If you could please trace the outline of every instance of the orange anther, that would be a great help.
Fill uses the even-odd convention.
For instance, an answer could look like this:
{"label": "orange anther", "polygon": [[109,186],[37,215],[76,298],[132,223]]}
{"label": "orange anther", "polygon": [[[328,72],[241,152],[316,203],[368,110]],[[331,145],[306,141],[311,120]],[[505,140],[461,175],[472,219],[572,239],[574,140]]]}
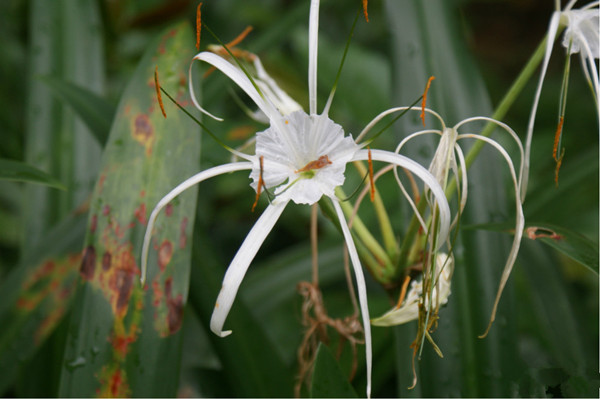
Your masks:
{"label": "orange anther", "polygon": [[371,202],[373,202],[375,197],[375,190],[373,174],[373,170],[372,157],[370,147],[368,147],[368,162],[369,170],[370,190],[370,196]]}
{"label": "orange anther", "polygon": [[196,47],[198,51],[200,47],[201,29],[201,10],[202,2],[200,2],[197,7],[196,22]]}
{"label": "orange anther", "polygon": [[316,169],[320,169],[324,167],[329,164],[332,164],[327,155],[324,155],[320,157],[315,161],[308,162],[307,165],[300,169],[295,171],[295,173],[305,172],[308,171]]}
{"label": "orange anther", "polygon": [[555,135],[553,150],[553,156],[554,160],[558,162],[559,159],[557,158],[558,146],[560,139],[562,131],[562,129],[564,121],[564,118],[565,117],[561,116],[556,130]]}
{"label": "orange anther", "polygon": [[260,156],[259,160],[260,162],[260,166],[259,179],[257,187],[257,191],[255,199],[255,201],[252,207],[251,212],[254,212],[256,206],[258,202],[260,195],[262,191],[262,188],[264,184],[263,176],[264,162],[264,156]]}
{"label": "orange anther", "polygon": [[234,39],[225,45],[225,47],[230,48],[234,47],[244,40],[247,35],[253,30],[253,26],[247,26],[242,33],[241,33]]}
{"label": "orange anther", "polygon": [[427,98],[428,91],[430,87],[431,83],[435,78],[434,76],[431,76],[428,80],[423,96],[421,108],[421,115],[420,115],[423,125],[424,127],[425,125],[425,110]]}
{"label": "orange anther", "polygon": [[154,78],[155,82],[155,86],[158,102],[161,110],[164,117],[165,118],[167,117],[166,114],[163,103],[162,99],[160,86],[158,76],[158,66],[156,66],[155,69]]}
{"label": "orange anther", "polygon": [[367,23],[369,22],[368,11],[367,13],[368,0],[362,0],[363,8],[363,12]]}
{"label": "orange anther", "polygon": [[404,301],[407,292],[408,284],[410,281],[410,277],[406,275],[402,285],[400,294],[399,299],[396,306],[396,309],[399,309]]}

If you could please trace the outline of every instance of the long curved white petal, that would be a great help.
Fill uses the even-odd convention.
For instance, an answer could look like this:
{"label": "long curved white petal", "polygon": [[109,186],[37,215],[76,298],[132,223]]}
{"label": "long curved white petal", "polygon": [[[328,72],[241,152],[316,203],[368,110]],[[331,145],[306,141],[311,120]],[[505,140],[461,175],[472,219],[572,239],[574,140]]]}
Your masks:
{"label": "long curved white petal", "polygon": [[332,200],[334,207],[336,211],[352,263],[355,275],[363,324],[365,339],[366,364],[367,376],[367,386],[366,390],[367,398],[370,398],[371,394],[372,356],[372,347],[371,336],[370,319],[367,298],[366,283],[356,248],[350,231],[347,224],[342,208],[336,200]]}
{"label": "long curved white petal", "polygon": [[222,329],[226,318],[230,310],[244,276],[250,264],[267,236],[273,228],[286,206],[288,201],[269,205],[249,232],[228,268],[225,274],[222,286],[216,301],[215,307],[211,318],[210,325],[211,330],[218,336],[223,337],[230,335],[232,331],[223,331]]}
{"label": "long curved white petal", "polygon": [[[425,222],[419,212],[416,205],[404,187],[400,178],[398,174],[397,167],[394,167],[393,172],[398,185],[407,201],[408,201],[424,232],[428,230]],[[407,142],[416,137],[426,134],[437,134],[441,135],[441,131],[435,130],[424,130],[422,131],[416,132],[404,138],[398,145],[395,150],[395,153],[398,154],[402,148]]]}
{"label": "long curved white petal", "polygon": [[485,332],[481,337],[485,337],[489,331],[494,320],[501,295],[510,275],[516,259],[519,250],[525,223],[522,204],[519,194],[519,182],[516,175],[513,163],[509,155],[501,145],[492,139],[480,135],[470,134],[461,134],[458,139],[469,138],[479,139],[491,145],[498,150],[508,164],[515,190],[515,199],[516,217],[514,238],[513,243],[502,274],[498,290],[493,307],[489,323]]}
{"label": "long curved white petal", "polygon": [[252,169],[253,162],[237,162],[217,166],[203,171],[185,180],[173,189],[159,201],[151,213],[148,222],[143,243],[141,259],[141,284],[144,285],[146,279],[148,254],[153,228],[157,217],[160,212],[167,204],[184,191],[201,182],[210,178],[223,174],[236,171]]}
{"label": "long curved white petal", "polygon": [[[197,60],[205,62],[213,66],[222,72],[241,88],[254,102],[263,113],[271,120],[281,116],[273,105],[263,98],[246,75],[238,68],[220,56],[211,52],[202,52],[193,57],[193,61]],[[192,75],[191,70],[193,63],[191,63],[189,73],[189,88],[194,105],[202,112],[218,120],[222,120],[211,115],[199,105],[195,97],[192,81]]]}
{"label": "long curved white petal", "polygon": [[521,182],[520,196],[522,202],[525,200],[528,183],[528,179],[530,163],[530,154],[533,131],[537,109],[541,94],[543,83],[549,62],[560,21],[560,12],[554,12],[551,19],[546,39],[547,41],[545,54],[538,84],[528,124],[526,137],[525,154],[525,159],[522,176],[520,180]]}
{"label": "long curved white petal", "polygon": [[317,69],[318,47],[319,10],[320,2],[319,0],[312,0],[310,8],[309,27],[309,57],[308,78],[309,100],[309,112],[311,116],[317,113]]}
{"label": "long curved white petal", "polygon": [[[358,144],[370,130],[382,119],[386,116],[392,113],[401,111],[412,110],[421,112],[421,107],[408,107],[404,106],[400,107],[391,108],[380,113],[368,123],[355,140]],[[441,122],[442,130],[446,128],[443,120],[440,115],[436,112],[428,108],[424,108],[425,112],[432,115],[437,118]]]}
{"label": "long curved white petal", "polygon": [[[445,243],[449,233],[451,215],[449,205],[442,188],[433,175],[422,166],[411,159],[395,153],[381,150],[371,150],[371,154],[372,160],[380,161],[394,164],[407,169],[416,175],[429,187],[437,202],[439,211],[440,221],[440,234],[437,241],[438,245],[436,250]],[[368,161],[368,150],[360,150],[355,155],[353,160]]]}

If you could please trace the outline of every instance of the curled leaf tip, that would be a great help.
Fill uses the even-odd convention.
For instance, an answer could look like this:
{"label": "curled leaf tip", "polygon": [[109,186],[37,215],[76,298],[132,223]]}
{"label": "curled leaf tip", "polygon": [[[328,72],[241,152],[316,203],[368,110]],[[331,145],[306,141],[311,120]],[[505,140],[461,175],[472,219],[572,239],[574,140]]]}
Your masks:
{"label": "curled leaf tip", "polygon": [[368,6],[368,0],[362,0],[363,9],[363,13],[366,21],[368,24],[369,20],[367,8]]}
{"label": "curled leaf tip", "polygon": [[425,125],[425,110],[427,98],[428,91],[430,87],[431,83],[435,78],[434,76],[430,76],[426,85],[422,98],[421,111],[421,115],[420,115],[423,125],[424,127]]}
{"label": "curled leaf tip", "polygon": [[162,101],[161,89],[158,76],[158,66],[156,66],[154,76],[156,93],[158,102],[162,113],[165,119],[167,116],[164,108],[163,99]]}
{"label": "curled leaf tip", "polygon": [[201,10],[202,2],[200,2],[197,7],[196,18],[196,48],[199,52],[200,45],[201,31]]}

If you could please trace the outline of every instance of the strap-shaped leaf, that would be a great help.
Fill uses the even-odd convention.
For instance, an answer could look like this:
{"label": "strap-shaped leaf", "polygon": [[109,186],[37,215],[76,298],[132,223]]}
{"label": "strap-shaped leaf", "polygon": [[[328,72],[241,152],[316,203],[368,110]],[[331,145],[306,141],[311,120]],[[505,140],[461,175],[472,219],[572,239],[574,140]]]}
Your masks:
{"label": "strap-shaped leaf", "polygon": [[150,249],[148,278],[145,288],[139,283],[141,246],[149,212],[163,195],[198,169],[200,136],[197,126],[173,106],[166,103],[168,118],[163,117],[156,96],[153,76],[157,65],[163,87],[182,103],[187,90],[186,71],[192,55],[194,40],[188,25],[180,24],[168,29],[149,46],[122,96],[104,153],[100,173],[91,202],[76,302],[69,329],[59,392],[59,396],[175,396],[178,382],[181,341],[180,328],[188,292],[191,238],[195,205],[196,190],[189,190],[170,203],[156,222]]}
{"label": "strap-shaped leaf", "polygon": [[40,78],[53,92],[57,96],[70,106],[85,123],[101,146],[105,146],[115,111],[113,106],[95,93],[85,88],[53,76],[46,76]]}
{"label": "strap-shaped leaf", "polygon": [[66,189],[62,183],[52,176],[29,164],[17,161],[5,159],[0,159],[0,180],[8,180],[35,183],[40,184],[59,189],[64,190]]}

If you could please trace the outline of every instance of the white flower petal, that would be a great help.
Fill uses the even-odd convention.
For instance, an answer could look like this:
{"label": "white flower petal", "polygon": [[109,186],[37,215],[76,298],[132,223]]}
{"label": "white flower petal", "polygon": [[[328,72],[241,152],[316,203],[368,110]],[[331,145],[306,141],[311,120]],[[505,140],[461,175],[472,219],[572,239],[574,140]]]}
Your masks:
{"label": "white flower petal", "polygon": [[240,285],[250,264],[269,233],[273,228],[287,204],[287,202],[277,204],[269,205],[265,210],[248,234],[228,268],[225,274],[221,290],[217,298],[214,310],[211,318],[210,325],[211,330],[218,336],[224,337],[232,333],[229,331],[223,331],[223,326],[235,298]]}
{"label": "white flower petal", "polygon": [[567,19],[567,28],[564,34],[562,44],[566,49],[570,49],[570,54],[579,53],[584,46],[589,48],[589,56],[593,58],[599,58],[600,54],[600,16],[597,9],[588,9],[586,10],[576,10],[566,11],[562,13],[562,17]]}
{"label": "white flower petal", "polygon": [[[412,281],[410,288],[400,307],[394,307],[383,315],[375,319],[371,320],[371,324],[378,326],[391,326],[403,324],[417,319],[419,312],[419,303],[423,294],[423,284],[422,279]],[[432,300],[437,306],[438,300],[440,305],[446,304],[451,293],[451,278],[453,273],[454,265],[453,258],[444,253],[437,253],[436,258],[437,281],[435,284],[432,295]],[[428,301],[425,301],[425,307],[428,307]]]}
{"label": "white flower petal", "polygon": [[284,118],[285,131],[280,130],[274,125],[262,132],[257,133],[256,146],[257,161],[263,158],[263,167],[261,172],[260,161],[256,162],[250,176],[253,180],[252,186],[256,189],[262,171],[262,178],[267,188],[278,187],[275,191],[277,197],[276,201],[286,201],[291,200],[299,204],[314,204],[324,195],[334,197],[334,188],[343,184],[346,165],[359,148],[350,136],[344,136],[343,128],[324,115],[309,115],[302,111],[297,111]]}
{"label": "white flower petal", "polygon": [[[421,107],[395,107],[382,112],[370,121],[367,125],[356,138],[356,143],[360,142],[377,123],[386,116],[392,113],[397,112],[403,111],[410,110],[421,112]],[[443,120],[439,114],[429,108],[425,108],[425,112],[432,115],[438,119],[441,124],[442,130],[446,128]]]}
{"label": "white flower petal", "polygon": [[[409,170],[420,178],[429,188],[436,199],[439,211],[440,223],[439,235],[437,241],[437,246],[434,250],[439,249],[444,243],[448,237],[451,217],[449,205],[444,193],[440,185],[434,177],[422,166],[413,160],[398,154],[380,150],[371,150],[372,160],[381,161],[400,166]],[[368,160],[368,150],[361,150],[357,152],[352,160],[359,160],[364,161]]]}
{"label": "white flower petal", "polygon": [[[263,98],[245,74],[240,69],[233,65],[228,61],[218,55],[211,52],[201,52],[192,59],[205,62],[213,66],[222,72],[241,88],[254,102],[263,113],[271,120],[275,120],[281,116],[271,103]],[[201,107],[195,98],[192,81],[192,76],[191,69],[193,63],[190,65],[189,78],[189,88],[194,105],[202,112],[218,120]]]}
{"label": "white flower petal", "polygon": [[515,190],[515,200],[516,216],[515,229],[512,247],[504,267],[489,323],[485,332],[481,337],[486,336],[494,320],[501,295],[510,275],[517,256],[521,241],[525,222],[523,211],[522,202],[519,196],[519,191],[520,183],[517,178],[512,160],[504,148],[498,143],[490,138],[479,135],[471,134],[461,134],[458,140],[465,138],[474,138],[485,142],[493,146],[503,156],[509,167]]}
{"label": "white flower petal", "polygon": [[185,180],[173,189],[159,201],[151,213],[148,222],[143,242],[141,262],[141,282],[143,286],[146,280],[148,253],[154,224],[159,213],[167,204],[184,191],[201,182],[210,178],[223,174],[236,171],[251,169],[253,165],[251,162],[237,162],[217,166],[203,171]]}
{"label": "white flower petal", "polygon": [[342,208],[336,200],[332,200],[335,209],[339,220],[354,270],[359,298],[365,338],[366,365],[367,377],[367,385],[366,394],[369,399],[371,395],[372,355],[372,348],[370,322],[369,311],[368,307],[366,285],[362,269],[356,248],[350,231],[347,224]]}

